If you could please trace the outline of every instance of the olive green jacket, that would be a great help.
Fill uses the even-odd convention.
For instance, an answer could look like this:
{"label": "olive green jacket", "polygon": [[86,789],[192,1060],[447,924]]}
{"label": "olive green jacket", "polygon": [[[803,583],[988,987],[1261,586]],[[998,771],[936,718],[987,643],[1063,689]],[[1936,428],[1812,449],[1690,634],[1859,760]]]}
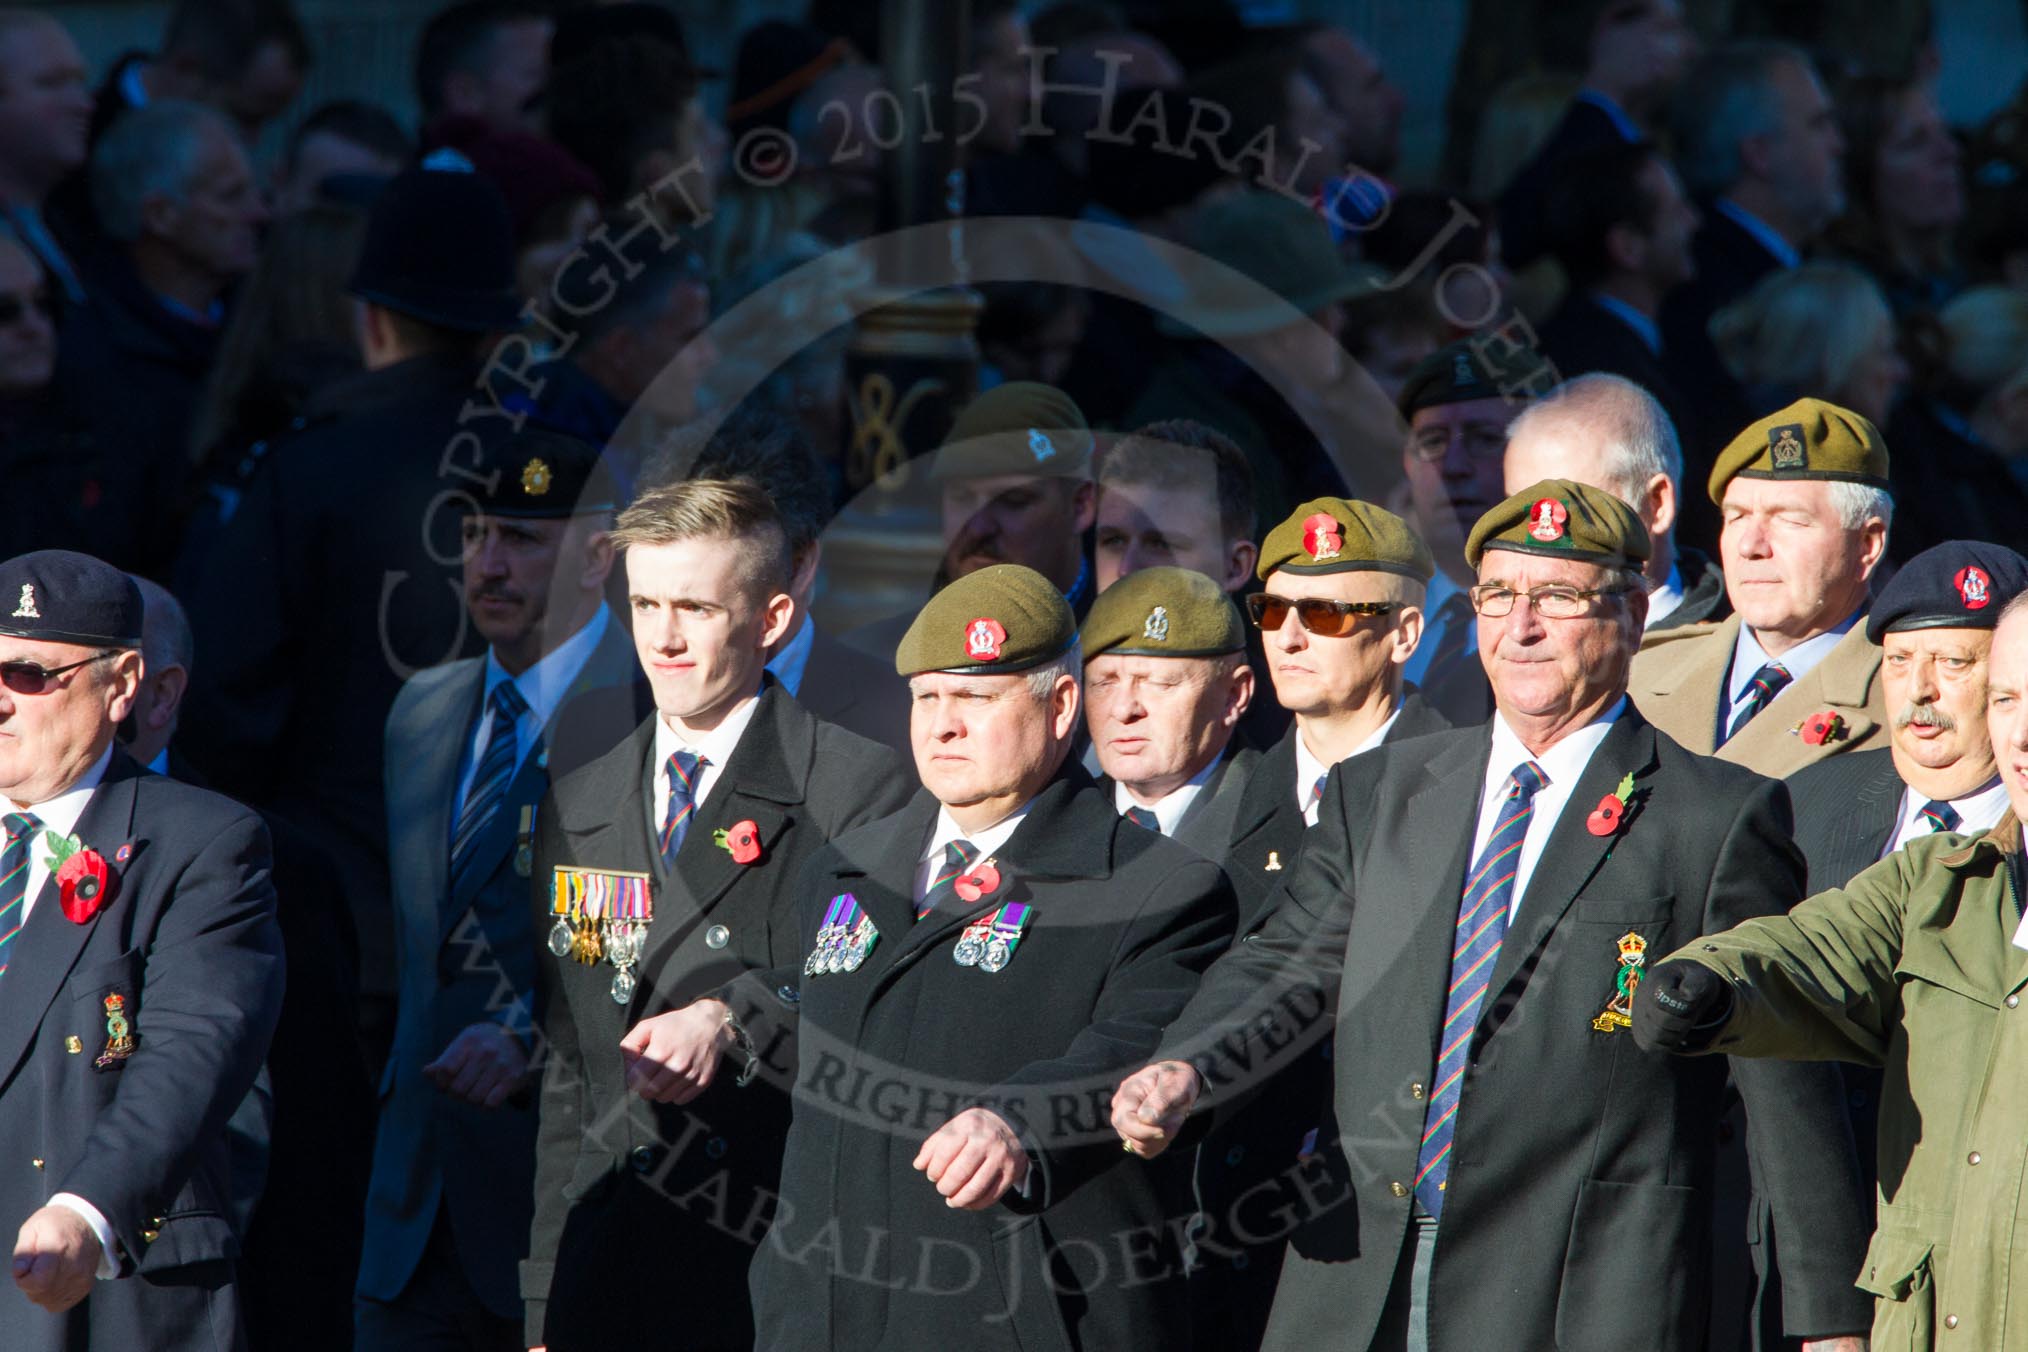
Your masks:
{"label": "olive green jacket", "polygon": [[1710,1051],[1735,1055],[1846,1061],[1885,1068],[1879,1135],[1879,1212],[1859,1287],[1877,1296],[1873,1352],[1941,1347],[1988,1350],[2028,1348],[2028,1007],[2028,953],[2011,943],[2020,915],[2005,855],[2022,848],[2022,825],[2011,812],[1992,831],[1978,836],[1940,835],[1914,841],[1836,889],[1808,898],[1784,917],[1756,918],[1672,955],[1703,963],[1729,978],[1736,993],[1734,1013]]}

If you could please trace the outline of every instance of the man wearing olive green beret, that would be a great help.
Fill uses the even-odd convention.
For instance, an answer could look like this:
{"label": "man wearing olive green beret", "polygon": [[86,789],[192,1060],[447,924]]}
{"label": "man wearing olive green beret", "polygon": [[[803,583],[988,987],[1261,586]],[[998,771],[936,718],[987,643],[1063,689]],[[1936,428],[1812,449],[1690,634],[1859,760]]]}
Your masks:
{"label": "man wearing olive green beret", "polygon": [[1894,505],[1888,491],[1888,450],[1876,427],[1860,414],[1816,399],[1803,399],[1745,429],[1718,458],[1708,489],[1721,511],[1720,553],[1727,594],[1735,613],[1721,623],[1659,631],[1635,660],[1629,690],[1654,724],[1689,748],[1781,777],[1833,755],[1882,743],[1886,709],[1879,674],[1881,650],[1866,641],[1863,624],[1871,575],[1884,553]]}
{"label": "man wearing olive green beret", "polygon": [[[1025,567],[998,564],[959,577],[922,608],[896,651],[895,668],[911,689],[912,739],[923,789],[903,810],[838,839],[800,872],[802,962],[764,981],[795,1035],[771,1056],[794,1074],[794,1118],[785,1144],[780,1208],[752,1281],[759,1347],[788,1352],[868,1347],[983,1349],[1188,1345],[1186,1306],[1169,1226],[1188,1207],[1181,1174],[1154,1175],[1123,1155],[1104,1120],[1103,1096],[1119,1073],[1146,1056],[1231,933],[1232,895],[1219,867],[1176,842],[1127,823],[1069,754],[1080,711],[1080,659],[1072,610],[1053,581]],[[1083,1255],[1128,1242],[1136,1252],[1130,1263],[1080,1264]]]}
{"label": "man wearing olive green beret", "polygon": [[1087,726],[1094,752],[1118,811],[1134,824],[1173,837],[1210,859],[1223,860],[1258,751],[1235,743],[1234,732],[1255,694],[1254,673],[1246,659],[1244,626],[1239,611],[1213,579],[1192,569],[1161,566],[1138,570],[1117,581],[1097,598],[1081,630]]}
{"label": "man wearing olive green beret", "polygon": [[[1486,1348],[1642,1348],[1646,1352],[1704,1352],[1718,1126],[1727,1096],[1725,1064],[1648,1057],[1633,1047],[1626,1013],[1645,961],[1752,915],[1783,912],[1802,890],[1780,784],[1687,750],[1647,723],[1626,697],[1626,677],[1645,619],[1648,533],[1633,509],[1602,489],[1547,479],[1500,503],[1467,536],[1479,646],[1498,705],[1490,723],[1381,747],[1338,775],[1263,928],[1214,964],[1153,1062],[1123,1082],[1111,1101],[1112,1124],[1133,1152],[1155,1155],[1174,1142],[1190,1112],[1228,1106],[1252,1085],[1277,1044],[1259,1022],[1283,992],[1317,988],[1335,1020],[1329,1111],[1299,1170],[1309,1204],[1285,1255],[1265,1344],[1267,1352],[1473,1352]],[[1782,1237],[1786,1331],[1820,1352],[1849,1352],[1868,1312],[1852,1285],[1868,1222],[1844,1181],[1855,1164],[1834,1078],[1773,1061],[1732,1068],[1756,1129],[1750,1148]]]}

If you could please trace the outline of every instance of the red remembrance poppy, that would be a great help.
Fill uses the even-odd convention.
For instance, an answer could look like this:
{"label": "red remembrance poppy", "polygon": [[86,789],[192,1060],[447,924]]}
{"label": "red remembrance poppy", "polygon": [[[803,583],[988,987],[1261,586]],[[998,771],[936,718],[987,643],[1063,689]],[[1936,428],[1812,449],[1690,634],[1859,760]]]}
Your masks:
{"label": "red remembrance poppy", "polygon": [[725,833],[724,843],[736,863],[747,865],[759,861],[761,850],[757,824],[751,819],[738,822]]}
{"label": "red remembrance poppy", "polygon": [[1844,729],[1843,719],[1832,711],[1822,711],[1805,718],[1800,730],[1803,741],[1810,746],[1819,746],[1839,739]]}
{"label": "red remembrance poppy", "polygon": [[961,899],[969,903],[974,903],[996,890],[1001,881],[999,872],[992,862],[988,861],[976,866],[968,873],[957,878],[952,886]]}
{"label": "red remembrance poppy", "polygon": [[80,849],[66,858],[57,870],[60,906],[67,919],[76,924],[86,924],[109,901],[111,892],[110,875],[105,859],[96,850]]}
{"label": "red remembrance poppy", "polygon": [[1603,837],[1613,834],[1618,828],[1623,819],[1626,805],[1617,795],[1609,794],[1604,796],[1586,819],[1587,828],[1593,835]]}

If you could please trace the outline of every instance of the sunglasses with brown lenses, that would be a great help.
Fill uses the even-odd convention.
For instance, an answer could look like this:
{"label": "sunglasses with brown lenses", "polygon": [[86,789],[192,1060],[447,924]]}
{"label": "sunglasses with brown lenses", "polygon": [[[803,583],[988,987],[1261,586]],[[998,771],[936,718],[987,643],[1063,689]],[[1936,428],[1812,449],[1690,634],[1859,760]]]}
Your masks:
{"label": "sunglasses with brown lenses", "polygon": [[1246,608],[1254,624],[1267,633],[1282,629],[1292,608],[1295,612],[1303,629],[1310,633],[1326,637],[1341,637],[1353,632],[1358,618],[1385,615],[1402,608],[1405,603],[1394,601],[1348,602],[1319,598],[1287,598],[1268,593],[1254,593],[1246,597]]}
{"label": "sunglasses with brown lenses", "polygon": [[19,661],[0,663],[0,684],[15,695],[34,696],[43,694],[58,676],[115,655],[115,650],[107,650],[81,660],[55,668],[45,668],[35,662]]}

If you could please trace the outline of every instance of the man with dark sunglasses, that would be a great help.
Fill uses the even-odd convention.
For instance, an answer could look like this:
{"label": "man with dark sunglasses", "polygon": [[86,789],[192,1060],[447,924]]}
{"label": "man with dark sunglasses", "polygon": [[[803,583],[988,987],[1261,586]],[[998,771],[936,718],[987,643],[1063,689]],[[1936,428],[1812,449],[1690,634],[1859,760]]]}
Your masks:
{"label": "man with dark sunglasses", "polygon": [[[1375,746],[1446,729],[1450,723],[1406,686],[1402,670],[1421,640],[1425,588],[1435,568],[1429,549],[1408,522],[1373,504],[1337,497],[1303,502],[1263,540],[1256,569],[1264,590],[1247,597],[1250,620],[1260,630],[1275,696],[1294,717],[1293,727],[1253,766],[1224,861],[1238,896],[1240,941],[1266,924],[1280,883],[1289,876],[1334,766]],[[1197,1152],[1196,1173],[1202,1224],[1191,1304],[1207,1347],[1257,1348],[1264,1330],[1290,1222],[1305,1209],[1289,1176],[1325,1109],[1329,1082],[1327,1034],[1315,996],[1297,993],[1275,1012],[1274,1042],[1290,1044],[1254,1100],[1214,1128]]]}
{"label": "man with dark sunglasses", "polygon": [[0,1236],[16,1227],[9,1272],[16,1290],[0,1295],[0,1347],[38,1352],[77,1347],[187,1349],[240,1344],[238,1273],[243,1238],[233,1217],[227,1120],[251,1089],[278,1017],[284,975],[266,830],[255,814],[216,795],[147,771],[115,743],[116,728],[132,707],[142,672],[143,599],[132,580],[99,559],[68,551],[39,551],[0,563],[0,1068],[0,1136],[19,1163],[0,1173]]}

